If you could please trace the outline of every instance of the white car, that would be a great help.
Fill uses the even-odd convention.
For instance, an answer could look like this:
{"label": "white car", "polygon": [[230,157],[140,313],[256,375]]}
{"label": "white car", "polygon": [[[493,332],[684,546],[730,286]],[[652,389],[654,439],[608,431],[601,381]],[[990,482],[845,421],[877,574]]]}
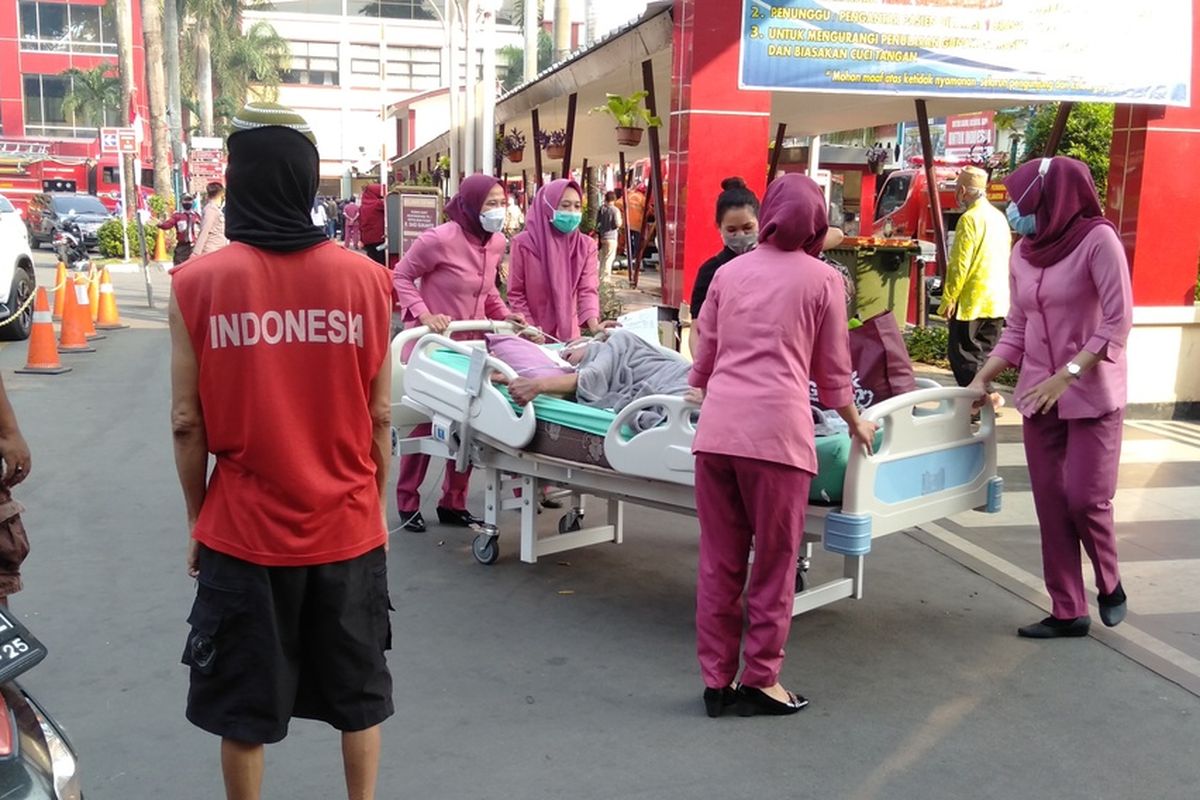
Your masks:
{"label": "white car", "polygon": [[36,284],[34,266],[25,224],[20,214],[8,199],[0,194],[0,323],[10,319],[18,309],[23,309],[17,318],[0,327],[0,340],[25,340],[30,334],[33,316],[32,303],[26,306],[26,302],[35,290]]}

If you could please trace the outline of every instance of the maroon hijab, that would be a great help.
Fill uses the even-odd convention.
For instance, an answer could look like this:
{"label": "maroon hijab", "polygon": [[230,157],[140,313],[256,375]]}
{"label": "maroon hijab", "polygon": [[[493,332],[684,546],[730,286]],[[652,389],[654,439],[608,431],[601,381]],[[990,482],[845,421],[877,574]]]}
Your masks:
{"label": "maroon hijab", "polygon": [[484,230],[479,219],[482,207],[488,195],[494,187],[502,184],[497,178],[483,174],[473,174],[461,182],[459,190],[446,206],[445,211],[448,218],[458,224],[468,239],[480,246],[487,244],[493,235]]}
{"label": "maroon hijab", "polygon": [[1017,203],[1018,211],[1023,215],[1034,213],[1036,221],[1036,231],[1032,236],[1024,237],[1019,246],[1020,255],[1035,266],[1043,268],[1056,264],[1069,255],[1095,227],[1106,225],[1116,230],[1115,226],[1105,218],[1092,177],[1086,165],[1074,158],[1053,157],[1044,175],[1039,175],[1043,159],[1035,159],[1024,164],[1003,181],[1010,196]]}
{"label": "maroon hijab", "polygon": [[783,175],[772,181],[764,197],[761,208],[759,243],[769,243],[782,250],[789,251],[801,250],[814,257],[819,257],[828,227],[828,218],[824,195],[818,185],[806,176],[793,173]]}

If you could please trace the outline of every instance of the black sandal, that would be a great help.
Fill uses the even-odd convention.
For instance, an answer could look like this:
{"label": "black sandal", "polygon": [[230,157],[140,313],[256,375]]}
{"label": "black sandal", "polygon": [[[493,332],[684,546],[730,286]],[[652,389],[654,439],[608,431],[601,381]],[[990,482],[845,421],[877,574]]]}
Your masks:
{"label": "black sandal", "polygon": [[422,533],[426,532],[426,524],[421,513],[418,509],[417,511],[400,511],[401,528],[411,532]]}
{"label": "black sandal", "polygon": [[732,687],[718,688],[705,688],[703,698],[707,716],[711,718],[720,717],[728,707],[733,706],[738,702],[738,691]]}

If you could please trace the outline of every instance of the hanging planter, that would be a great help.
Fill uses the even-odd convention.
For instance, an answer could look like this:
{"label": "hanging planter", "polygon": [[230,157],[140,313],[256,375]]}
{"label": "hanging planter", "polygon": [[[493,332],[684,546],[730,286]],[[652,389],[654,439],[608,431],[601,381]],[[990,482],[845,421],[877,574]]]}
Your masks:
{"label": "hanging planter", "polygon": [[589,113],[601,112],[609,114],[615,120],[618,145],[622,147],[635,147],[641,143],[645,127],[659,127],[662,123],[660,118],[650,114],[642,102],[649,94],[643,90],[627,96],[609,93],[605,105],[593,108]]}
{"label": "hanging planter", "polygon": [[866,161],[871,172],[875,175],[880,175],[884,172],[889,156],[889,149],[884,147],[881,144],[877,143],[866,151]]}
{"label": "hanging planter", "polygon": [[636,147],[641,143],[645,129],[638,127],[625,127],[617,126],[616,131],[618,145],[625,147]]}
{"label": "hanging planter", "polygon": [[537,137],[538,143],[547,158],[554,160],[560,160],[565,156],[566,142],[566,135],[565,130],[561,129],[546,131],[539,131]]}
{"label": "hanging planter", "polygon": [[526,139],[520,131],[514,128],[512,131],[506,133],[501,137],[499,142],[500,146],[498,149],[505,154],[505,156],[511,163],[519,163],[523,160],[526,143]]}

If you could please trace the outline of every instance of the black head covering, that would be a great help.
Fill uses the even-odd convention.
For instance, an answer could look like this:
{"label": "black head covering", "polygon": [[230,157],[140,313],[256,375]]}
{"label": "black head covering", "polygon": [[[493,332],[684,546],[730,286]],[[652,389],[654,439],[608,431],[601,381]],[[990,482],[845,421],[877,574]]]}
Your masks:
{"label": "black head covering", "polygon": [[294,252],[327,241],[324,232],[313,225],[311,215],[319,181],[319,156],[315,145],[303,134],[286,126],[267,126],[237,131],[228,138],[227,192],[225,233],[229,240],[268,250]]}

